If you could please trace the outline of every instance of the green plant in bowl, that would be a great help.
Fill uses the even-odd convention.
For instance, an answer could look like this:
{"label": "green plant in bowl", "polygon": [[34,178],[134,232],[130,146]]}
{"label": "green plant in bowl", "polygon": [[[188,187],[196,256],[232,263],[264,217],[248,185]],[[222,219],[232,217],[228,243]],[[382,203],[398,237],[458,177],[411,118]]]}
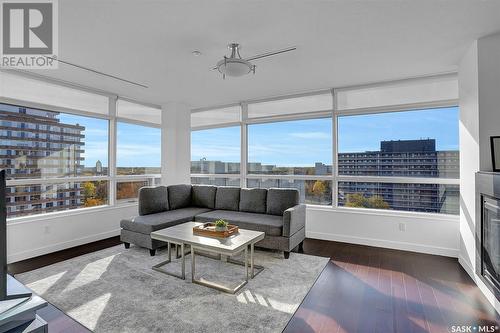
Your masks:
{"label": "green plant in bowl", "polygon": [[215,224],[215,227],[216,231],[226,231],[229,223],[226,221],[222,219],[218,219],[220,220],[216,220],[214,224]]}

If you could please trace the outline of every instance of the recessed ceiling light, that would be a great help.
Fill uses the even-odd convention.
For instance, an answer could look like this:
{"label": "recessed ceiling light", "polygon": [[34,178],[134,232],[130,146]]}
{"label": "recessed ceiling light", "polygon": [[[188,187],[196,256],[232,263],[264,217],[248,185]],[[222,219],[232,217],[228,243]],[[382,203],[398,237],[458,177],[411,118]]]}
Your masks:
{"label": "recessed ceiling light", "polygon": [[199,56],[203,53],[199,52],[201,51],[196,50],[192,51],[192,54],[195,56]]}

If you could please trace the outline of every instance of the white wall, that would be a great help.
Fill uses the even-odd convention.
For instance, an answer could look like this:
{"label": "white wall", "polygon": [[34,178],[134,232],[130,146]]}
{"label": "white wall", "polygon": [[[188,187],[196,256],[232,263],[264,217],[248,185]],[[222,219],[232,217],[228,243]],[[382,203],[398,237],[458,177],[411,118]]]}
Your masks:
{"label": "white wall", "polygon": [[475,272],[475,258],[476,254],[475,237],[476,218],[475,199],[475,171],[492,171],[489,136],[500,134],[500,96],[499,92],[500,82],[500,33],[480,39],[472,45],[461,61],[459,68],[460,109],[460,166],[461,182],[460,243],[459,262],[474,280],[490,302],[495,306],[496,310],[500,313],[500,304],[477,276]]}
{"label": "white wall", "polygon": [[162,154],[161,158],[162,162],[162,184],[166,185],[175,184],[190,184],[190,170],[191,146],[190,109],[187,105],[180,103],[168,103],[162,107]]}
{"label": "white wall", "polygon": [[479,145],[479,115],[478,92],[478,73],[477,40],[469,49],[463,58],[460,64],[459,76],[460,116],[459,134],[460,140],[460,152],[462,157],[460,160],[460,250],[459,259],[461,263],[468,271],[472,271],[475,266],[475,218],[476,214],[475,205],[475,174],[479,169],[480,152]]}
{"label": "white wall", "polygon": [[126,205],[128,206],[100,207],[62,212],[51,213],[43,215],[15,219],[7,224],[7,244],[8,262],[14,262],[95,241],[119,235],[120,225],[120,220],[137,214],[137,205]]}
{"label": "white wall", "polygon": [[490,146],[490,136],[495,135],[500,135],[500,33],[494,35],[479,39],[477,45],[478,58],[479,106],[479,128],[480,150],[480,169],[483,171],[492,171],[492,164]]}
{"label": "white wall", "polygon": [[307,208],[306,223],[306,236],[312,238],[337,241],[411,251],[454,257],[458,257],[459,243],[459,217],[422,214],[408,214],[404,212],[387,212],[371,210],[319,207],[315,206]]}

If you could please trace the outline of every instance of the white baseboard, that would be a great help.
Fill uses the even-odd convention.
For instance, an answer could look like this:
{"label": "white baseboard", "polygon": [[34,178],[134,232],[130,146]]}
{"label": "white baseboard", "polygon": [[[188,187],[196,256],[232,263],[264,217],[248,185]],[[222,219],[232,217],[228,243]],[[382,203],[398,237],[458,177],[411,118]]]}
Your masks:
{"label": "white baseboard", "polygon": [[473,280],[474,282],[476,279],[475,274],[475,270],[471,267],[468,261],[466,260],[460,255],[458,258],[458,261],[459,263],[464,269],[467,273]]}
{"label": "white baseboard", "polygon": [[421,253],[445,256],[449,257],[458,258],[459,253],[459,249],[448,248],[425,245],[413,243],[403,242],[388,240],[367,238],[345,235],[325,233],[306,231],[306,237],[311,238],[325,240],[336,241],[357,244],[378,247],[401,250]]}
{"label": "white baseboard", "polygon": [[112,237],[116,236],[120,234],[120,229],[117,229],[105,232],[71,240],[45,246],[16,253],[9,254],[7,259],[8,263],[16,262],[19,261],[62,250],[73,247],[96,241],[103,239]]}

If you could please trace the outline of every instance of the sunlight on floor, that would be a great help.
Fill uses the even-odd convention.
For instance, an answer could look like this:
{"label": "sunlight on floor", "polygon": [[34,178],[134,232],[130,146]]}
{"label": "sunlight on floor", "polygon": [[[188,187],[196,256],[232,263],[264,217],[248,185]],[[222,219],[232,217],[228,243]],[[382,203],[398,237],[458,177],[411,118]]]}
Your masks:
{"label": "sunlight on floor", "polygon": [[424,332],[428,331],[429,329],[426,324],[426,322],[424,318],[411,316],[412,315],[408,315],[408,319],[417,326]]}
{"label": "sunlight on floor", "polygon": [[287,313],[293,314],[295,310],[299,304],[294,304],[286,303],[275,300],[271,298],[268,298],[260,294],[253,294],[250,290],[246,290],[236,296],[238,302],[245,304],[253,303],[258,304],[265,307],[270,307],[276,310]]}
{"label": "sunlight on floor", "polygon": [[64,271],[62,272],[34,282],[32,283],[27,284],[28,287],[36,291],[38,294],[43,296],[44,293],[48,291],[51,287],[55,285],[57,281],[62,277],[64,277],[62,276],[68,272]]}
{"label": "sunlight on floor", "polygon": [[72,281],[63,291],[64,292],[70,291],[93,282],[99,280],[103,273],[105,273],[109,265],[115,257],[115,255],[111,255],[113,256],[106,257],[90,263],[85,266]]}
{"label": "sunlight on floor", "polygon": [[111,297],[111,293],[106,293],[99,297],[69,311],[68,312],[69,316],[74,316],[80,318],[81,322],[86,326],[92,330],[94,330],[96,326],[99,319],[107,305],[109,300]]}

